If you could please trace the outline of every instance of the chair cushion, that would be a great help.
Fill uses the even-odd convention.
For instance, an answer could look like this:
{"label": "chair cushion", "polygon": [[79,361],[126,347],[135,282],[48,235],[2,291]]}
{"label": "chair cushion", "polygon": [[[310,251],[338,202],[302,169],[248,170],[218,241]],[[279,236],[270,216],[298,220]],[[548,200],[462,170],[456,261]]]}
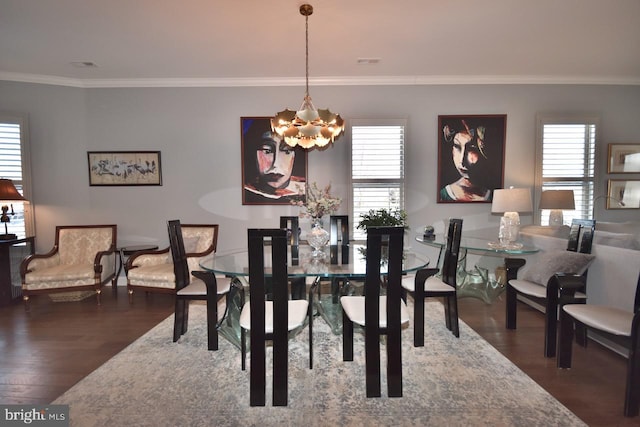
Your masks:
{"label": "chair cushion", "polygon": [[[547,287],[540,284],[518,279],[514,279],[509,282],[509,286],[510,285],[519,292],[533,297],[542,298],[546,298]],[[586,294],[579,292],[575,292],[574,298],[583,299],[587,299]]]}
{"label": "chair cushion", "polygon": [[563,310],[577,320],[590,327],[619,336],[631,336],[631,330],[634,313],[620,309],[611,307],[585,304],[569,304],[563,306]]}
{"label": "chair cushion", "polygon": [[88,281],[88,285],[94,282],[94,273],[93,263],[83,264],[62,264],[46,268],[40,270],[36,270],[26,274],[25,278],[25,282],[29,284],[40,283],[66,281]]}
{"label": "chair cushion", "polygon": [[[207,291],[205,282],[202,280],[191,275],[190,284],[176,293],[179,295],[206,295]],[[217,287],[217,294],[224,294],[230,291],[231,284],[231,278],[223,277],[216,277]]]}
{"label": "chair cushion", "polygon": [[130,269],[127,275],[129,285],[136,286],[167,288],[170,289],[175,287],[175,277],[173,268],[173,264],[158,264],[154,265],[147,265]]}
{"label": "chair cushion", "polygon": [[[340,298],[341,305],[344,311],[352,322],[365,327],[365,296],[344,296]],[[387,297],[385,295],[380,296],[379,313],[380,328],[386,328],[387,324],[386,305]],[[409,320],[409,313],[405,302],[401,300],[400,308],[401,324],[408,324]]]}
{"label": "chair cushion", "polygon": [[538,258],[535,263],[526,269],[520,279],[539,284],[546,287],[550,277],[557,273],[582,274],[586,271],[591,262],[595,259],[595,255],[579,253],[569,251],[555,250],[542,253]]}
{"label": "chair cushion", "polygon": [[[288,300],[288,330],[290,331],[304,324],[308,309],[308,300]],[[265,301],[265,333],[273,333],[273,301]],[[248,302],[243,306],[240,318],[240,326],[247,330],[251,329],[251,323],[250,302]]]}
{"label": "chair cushion", "polygon": [[[439,277],[433,276],[429,276],[425,282],[425,291],[438,292],[450,292],[452,293],[456,291],[453,286],[449,285],[443,281]],[[409,275],[403,277],[401,283],[403,288],[411,292],[415,292],[415,275]]]}

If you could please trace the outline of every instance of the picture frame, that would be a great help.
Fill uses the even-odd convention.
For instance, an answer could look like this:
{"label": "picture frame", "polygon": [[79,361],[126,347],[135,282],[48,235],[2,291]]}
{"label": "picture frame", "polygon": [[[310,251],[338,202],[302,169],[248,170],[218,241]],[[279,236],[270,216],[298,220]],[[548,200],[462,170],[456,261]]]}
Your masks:
{"label": "picture frame", "polygon": [[161,151],[87,151],[88,161],[89,186],[162,186],[161,160]]}
{"label": "picture frame", "polygon": [[242,205],[289,205],[298,201],[306,202],[307,168],[307,151],[300,146],[290,147],[271,128],[271,117],[240,117],[241,143],[241,175]]}
{"label": "picture frame", "polygon": [[623,179],[612,179],[608,181],[608,188],[606,209],[640,209],[640,179],[625,180]]}
{"label": "picture frame", "polygon": [[640,144],[612,144],[608,144],[608,167],[607,171],[609,174],[626,173],[640,173]]}
{"label": "picture frame", "polygon": [[437,186],[437,203],[491,203],[494,189],[504,188],[504,165],[507,114],[489,114],[487,115],[438,115],[438,163]]}

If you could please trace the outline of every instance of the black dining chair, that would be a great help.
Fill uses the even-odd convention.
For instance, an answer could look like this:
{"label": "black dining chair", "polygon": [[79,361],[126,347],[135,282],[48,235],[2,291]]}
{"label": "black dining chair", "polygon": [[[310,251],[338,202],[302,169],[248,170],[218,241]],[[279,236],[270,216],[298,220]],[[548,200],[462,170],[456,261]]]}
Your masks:
{"label": "black dining chair", "polygon": [[[309,368],[313,367],[312,353],[313,322],[308,301],[304,299],[290,300],[287,282],[287,231],[283,229],[248,229],[249,283],[250,300],[243,307],[240,315],[241,337],[242,369],[245,370],[246,348],[246,331],[250,332],[251,363],[250,368],[250,406],[265,406],[266,372],[266,343],[269,339],[273,344],[273,406],[284,406],[288,405],[288,346],[289,332],[302,327],[308,317],[309,327]],[[273,299],[268,301],[265,283],[267,272],[270,272]],[[269,259],[270,263],[265,263],[265,247],[269,243],[271,252]]]}
{"label": "black dining chair", "polygon": [[[218,327],[224,316],[225,312],[219,313],[218,302],[223,298],[227,298],[227,308],[229,303],[229,294],[231,287],[231,279],[225,277],[217,278],[211,273],[193,271],[194,278],[189,269],[180,220],[170,220],[167,225],[175,279],[175,305],[173,342],[178,341],[180,337],[186,333],[188,328],[189,307],[190,301],[195,300],[206,301],[207,307],[208,350],[218,350]],[[217,224],[215,229],[217,234]]]}
{"label": "black dining chair", "polygon": [[[450,219],[447,234],[447,238],[443,260],[442,269],[434,268],[428,268],[417,271],[415,275],[407,275],[402,279],[403,295],[405,299],[408,292],[414,299],[414,347],[424,346],[425,298],[443,298],[444,302],[445,323],[447,328],[457,339],[459,335],[459,324],[457,298],[457,281],[458,263],[463,219]],[[435,275],[440,272],[439,277]]]}
{"label": "black dining chair", "polygon": [[610,341],[627,349],[628,353],[624,407],[623,414],[627,417],[633,417],[639,415],[640,411],[640,273],[636,285],[634,302],[632,311],[609,306],[585,304],[564,304],[560,310],[559,335],[558,340],[559,352],[557,362],[558,368],[571,368],[572,362],[572,344],[575,326],[581,325],[585,328],[596,332]]}
{"label": "black dining chair", "polygon": [[[401,331],[402,325],[408,324],[409,318],[407,307],[401,297],[401,288],[404,227],[368,227],[367,232],[366,273],[364,288],[364,296],[342,296],[340,300],[343,314],[343,361],[353,361],[354,324],[364,327],[365,339],[366,390],[367,397],[381,397],[381,374],[380,335],[386,335],[388,397],[402,397],[402,364]],[[387,266],[386,295],[381,295],[381,264],[386,261]]]}
{"label": "black dining chair", "polygon": [[[506,329],[516,329],[517,324],[517,296],[521,295],[545,308],[545,322],[544,353],[545,357],[556,357],[556,345],[558,308],[565,304],[572,303],[578,303],[585,304],[587,299],[586,290],[586,269],[594,257],[590,255],[594,236],[595,220],[574,219],[571,226],[566,251],[552,252],[541,255],[536,264],[528,268],[519,279],[517,271],[525,265],[525,260],[520,258],[505,258],[505,264],[507,276],[506,297]],[[562,280],[552,280],[554,273],[579,273],[583,276],[582,285],[572,289],[572,293],[562,292]],[[576,334],[577,341],[582,345],[586,345],[586,332],[580,325]]]}

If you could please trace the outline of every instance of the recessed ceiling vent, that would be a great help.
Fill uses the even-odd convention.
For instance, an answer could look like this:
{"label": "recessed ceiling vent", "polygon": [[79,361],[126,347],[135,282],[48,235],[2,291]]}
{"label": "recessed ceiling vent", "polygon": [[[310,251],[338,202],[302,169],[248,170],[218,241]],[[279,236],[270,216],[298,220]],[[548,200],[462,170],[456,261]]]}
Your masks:
{"label": "recessed ceiling vent", "polygon": [[96,68],[97,66],[94,62],[90,61],[74,61],[70,63],[73,66],[79,68]]}
{"label": "recessed ceiling vent", "polygon": [[358,64],[376,64],[380,62],[380,58],[358,58],[357,61]]}

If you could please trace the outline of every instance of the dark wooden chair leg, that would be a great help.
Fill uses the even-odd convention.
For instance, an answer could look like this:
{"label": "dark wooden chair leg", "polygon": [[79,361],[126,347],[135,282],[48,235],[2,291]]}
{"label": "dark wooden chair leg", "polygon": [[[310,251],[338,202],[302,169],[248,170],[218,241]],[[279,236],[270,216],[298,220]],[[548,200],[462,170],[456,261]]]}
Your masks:
{"label": "dark wooden chair leg", "polygon": [[417,292],[414,299],[414,347],[420,347],[424,346],[424,329],[425,327],[424,322],[425,312],[424,314],[425,306],[425,299],[422,293],[419,297]]}
{"label": "dark wooden chair leg", "polygon": [[506,287],[506,329],[516,329],[517,317],[517,291],[508,284]]}
{"label": "dark wooden chair leg", "polygon": [[572,317],[562,310],[560,312],[560,330],[558,347],[559,345],[559,353],[557,359],[557,366],[560,368],[571,368],[573,336],[574,332],[574,322]]}
{"label": "dark wooden chair leg", "polygon": [[343,310],[343,361],[353,361],[353,328],[354,328],[353,324],[349,318]]}
{"label": "dark wooden chair leg", "polygon": [[639,325],[635,324],[632,328],[631,344],[630,348],[628,361],[626,387],[625,394],[624,415],[627,417],[634,417],[639,415],[640,411],[640,334],[638,333]]}

